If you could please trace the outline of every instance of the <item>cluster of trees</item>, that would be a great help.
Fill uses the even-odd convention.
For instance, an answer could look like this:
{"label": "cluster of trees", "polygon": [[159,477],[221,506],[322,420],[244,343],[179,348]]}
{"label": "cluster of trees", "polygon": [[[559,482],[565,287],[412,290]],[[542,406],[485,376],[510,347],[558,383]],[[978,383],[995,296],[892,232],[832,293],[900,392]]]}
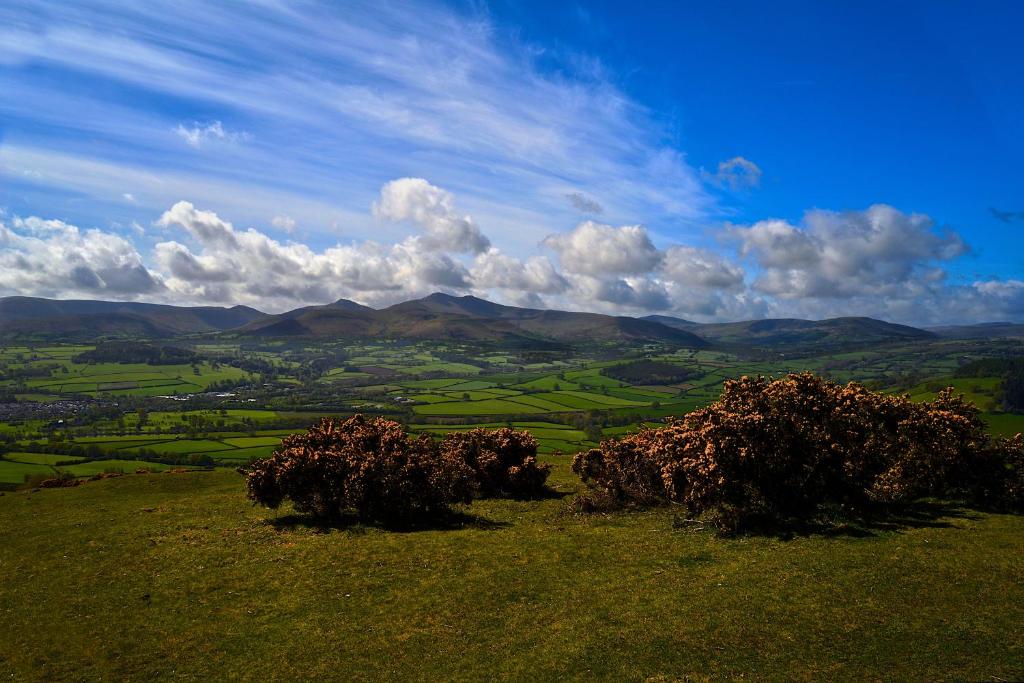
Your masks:
{"label": "cluster of trees", "polygon": [[1005,411],[1019,413],[1024,412],[1024,358],[1014,357],[981,359],[968,363],[958,369],[956,373],[956,377],[986,377],[997,376],[1002,378],[1000,400]]}
{"label": "cluster of trees", "polygon": [[641,360],[630,363],[606,367],[600,371],[604,375],[620,381],[635,385],[666,385],[677,384],[702,375],[700,371],[669,363],[652,360]]}
{"label": "cluster of trees", "polygon": [[989,506],[1024,507],[1024,438],[990,439],[977,410],[947,389],[932,403],[915,404],[902,397],[871,392],[859,384],[840,385],[804,372],[773,381],[765,378],[747,378],[726,382],[722,397],[716,403],[669,422],[665,428],[646,430],[622,439],[603,441],[600,448],[576,455],[572,468],[592,489],[581,501],[582,508],[673,503],[684,505],[695,515],[709,515],[723,531],[735,531],[761,524],[784,524],[807,521],[826,509],[841,515],[862,515],[925,496],[954,497]]}
{"label": "cluster of trees", "polygon": [[196,362],[199,358],[196,353],[188,349],[171,346],[134,341],[109,341],[99,343],[94,349],[78,354],[72,358],[73,362],[82,364],[97,363],[146,364],[153,365],[173,365],[190,364]]}
{"label": "cluster of trees", "polygon": [[0,368],[0,380],[10,380],[20,382],[29,379],[49,378],[55,370],[59,370],[63,368],[65,372],[67,367],[54,363],[45,363],[47,364],[32,365],[21,367],[13,367],[7,366]]}
{"label": "cluster of trees", "polygon": [[365,521],[385,523],[407,523],[444,515],[454,503],[469,503],[474,496],[534,497],[542,493],[550,469],[536,462],[537,442],[529,433],[510,429],[489,430],[477,429],[450,435],[439,443],[425,434],[413,439],[399,423],[381,418],[371,419],[358,415],[343,421],[324,419],[305,433],[288,436],[274,455],[240,470],[246,475],[248,495],[254,502],[274,509],[289,499],[298,511],[321,519],[339,519],[351,514]]}

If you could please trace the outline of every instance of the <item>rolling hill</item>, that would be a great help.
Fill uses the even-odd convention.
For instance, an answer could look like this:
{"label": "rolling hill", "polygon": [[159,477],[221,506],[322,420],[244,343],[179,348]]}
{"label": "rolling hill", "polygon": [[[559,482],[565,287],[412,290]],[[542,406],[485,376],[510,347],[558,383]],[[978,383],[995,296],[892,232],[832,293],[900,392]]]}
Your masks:
{"label": "rolling hill", "polygon": [[792,351],[823,351],[862,346],[932,339],[936,338],[935,333],[917,328],[883,321],[866,317],[840,317],[817,321],[800,319],[766,319],[727,323],[702,324],[666,316],[649,316],[643,319],[654,321],[696,334],[716,345]]}
{"label": "rolling hill", "polygon": [[221,331],[235,328],[265,317],[264,313],[246,306],[222,307],[188,307],[132,302],[115,302],[84,300],[54,300],[42,298],[13,296],[0,299],[0,336],[8,338],[39,337],[58,339],[94,339],[98,337],[148,337],[155,338]]}
{"label": "rolling hill", "polygon": [[459,297],[436,293],[421,299],[403,302],[381,310],[337,304],[300,309],[251,323],[237,331],[246,335],[324,337],[328,336],[373,337],[466,341],[489,341],[513,343],[572,342],[588,339],[603,341],[660,341],[692,347],[705,347],[706,342],[694,334],[642,319],[598,314],[534,309],[506,306],[470,296]]}

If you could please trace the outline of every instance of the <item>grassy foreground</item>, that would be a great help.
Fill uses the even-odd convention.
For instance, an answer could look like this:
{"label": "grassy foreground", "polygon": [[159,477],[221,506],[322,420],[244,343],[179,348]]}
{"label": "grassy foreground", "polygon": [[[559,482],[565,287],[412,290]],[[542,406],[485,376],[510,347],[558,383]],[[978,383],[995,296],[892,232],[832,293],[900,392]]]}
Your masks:
{"label": "grassy foreground", "polygon": [[[294,517],[250,507],[237,473],[222,472],[134,475],[63,489],[0,496],[0,677],[13,680],[294,679],[371,680],[591,679],[638,680],[773,679],[1020,680],[1024,670],[1024,518],[933,506],[896,527],[828,537],[718,539],[708,531],[676,528],[672,510],[580,518],[564,514],[564,500],[476,502],[452,528],[399,532],[360,527],[326,531],[308,527]],[[556,489],[569,494],[577,486],[562,458],[551,479]]]}

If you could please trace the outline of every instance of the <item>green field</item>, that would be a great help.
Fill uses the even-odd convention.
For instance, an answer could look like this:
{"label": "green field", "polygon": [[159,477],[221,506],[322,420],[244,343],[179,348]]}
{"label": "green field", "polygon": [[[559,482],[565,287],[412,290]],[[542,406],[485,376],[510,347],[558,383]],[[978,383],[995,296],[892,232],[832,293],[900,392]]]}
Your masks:
{"label": "green field", "polygon": [[85,459],[78,456],[55,454],[27,453],[18,452],[3,453],[2,458],[6,460],[22,463],[45,465],[52,466],[79,461]]}
{"label": "green field", "polygon": [[[706,530],[678,527],[670,509],[579,518],[564,513],[566,501],[477,501],[452,526],[404,533],[361,527],[325,531],[305,526],[300,518],[251,507],[236,473],[223,471],[159,476],[127,476],[66,489],[0,496],[0,599],[5,617],[5,636],[0,642],[0,675],[15,680],[125,680],[180,679],[305,680],[318,678],[356,680],[1021,680],[1024,672],[1024,518],[932,505],[890,528],[865,529],[846,535],[721,539]],[[561,494],[571,494],[575,485],[562,458],[551,479]]]}
{"label": "green field", "polygon": [[165,394],[185,394],[205,391],[212,383],[227,380],[242,380],[249,377],[248,373],[233,367],[223,366],[216,368],[206,362],[190,365],[155,366],[143,364],[93,363],[75,363],[70,358],[81,351],[82,347],[73,347],[66,353],[57,353],[57,349],[36,349],[37,359],[17,364],[21,367],[54,367],[48,377],[30,379],[26,383],[29,391],[40,394],[63,395],[111,396],[120,395],[155,396]]}
{"label": "green field", "polygon": [[1001,436],[1012,436],[1018,433],[1024,433],[1024,415],[1000,413],[1001,414],[987,414],[983,416],[993,434]]}
{"label": "green field", "polygon": [[4,460],[0,460],[0,484],[11,485],[20,485],[29,477],[36,475],[44,475],[55,474],[54,468],[41,464],[34,464]]}

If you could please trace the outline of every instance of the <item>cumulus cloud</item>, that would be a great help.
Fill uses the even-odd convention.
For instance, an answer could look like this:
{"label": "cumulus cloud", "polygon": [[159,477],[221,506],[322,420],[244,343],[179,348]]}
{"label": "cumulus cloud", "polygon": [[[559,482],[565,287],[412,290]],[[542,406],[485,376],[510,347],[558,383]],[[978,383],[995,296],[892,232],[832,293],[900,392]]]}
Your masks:
{"label": "cumulus cloud", "polygon": [[579,211],[584,213],[599,214],[603,213],[603,207],[599,202],[579,192],[566,193],[566,197],[569,201],[571,205]]}
{"label": "cumulus cloud", "polygon": [[177,135],[189,146],[198,149],[213,140],[236,142],[249,140],[250,136],[247,132],[234,132],[226,130],[219,119],[208,123],[192,122],[190,126],[179,124],[172,130]]}
{"label": "cumulus cloud", "polygon": [[388,183],[381,189],[380,198],[373,206],[374,215],[382,219],[392,221],[408,221],[422,228],[427,233],[421,244],[426,248],[441,251],[482,253],[491,245],[489,239],[483,235],[470,216],[459,214],[454,207],[454,198],[449,192],[433,185],[421,178],[401,178]]}
{"label": "cumulus cloud", "polygon": [[75,226],[56,220],[43,220],[35,217],[26,219],[14,218],[9,225],[0,221],[0,293],[45,296],[108,296],[116,298],[130,298],[161,292],[163,283],[143,265],[142,257],[129,241],[117,235],[95,229],[81,230]]}
{"label": "cumulus cloud", "polygon": [[741,156],[737,156],[719,163],[715,172],[710,172],[702,169],[701,174],[704,179],[721,187],[727,187],[734,190],[759,187],[763,173],[760,167],[755,163]]}
{"label": "cumulus cloud", "polygon": [[954,232],[936,230],[933,221],[924,214],[906,214],[890,206],[878,204],[863,211],[834,212],[819,210],[807,212],[800,227],[779,220],[761,221],[749,227],[735,227],[731,232],[738,241],[741,255],[753,259],[762,270],[753,285],[758,291],[786,299],[817,298],[839,299],[860,296],[899,296],[911,286],[943,281],[945,273],[940,264],[963,255],[969,250],[965,242]]}
{"label": "cumulus cloud", "polygon": [[243,302],[280,308],[301,303],[323,302],[347,296],[374,303],[388,303],[439,289],[466,289],[470,286],[468,270],[448,255],[424,247],[422,237],[410,237],[392,246],[366,242],[354,245],[337,245],[318,253],[306,245],[292,242],[282,243],[255,229],[240,231],[213,212],[196,209],[190,202],[181,201],[172,206],[157,222],[160,226],[181,228],[200,245],[197,252],[174,240],[156,244],[154,255],[161,270],[167,273],[167,287],[187,297],[227,303]]}
{"label": "cumulus cloud", "polygon": [[224,250],[232,250],[238,247],[237,234],[231,223],[223,220],[213,212],[196,209],[190,202],[180,201],[175,204],[158,219],[157,225],[167,228],[176,225],[183,228],[202,244]]}
{"label": "cumulus cloud", "polygon": [[[515,305],[592,310],[616,314],[660,312],[704,321],[776,317],[832,317],[838,315],[866,315],[915,324],[1024,319],[1024,280],[992,280],[950,285],[945,268],[970,249],[956,233],[938,229],[929,217],[878,204],[857,212],[809,211],[798,224],[776,219],[726,228],[723,248],[735,248],[733,253],[675,243],[658,248],[642,225],[615,227],[586,220],[567,232],[551,235],[542,243],[558,256],[509,254],[489,244],[471,218],[457,213],[451,194],[420,179],[404,179],[386,185],[373,211],[382,219],[408,221],[420,230],[395,243],[355,242],[318,248],[291,240],[278,240],[255,228],[240,229],[214,212],[185,201],[174,202],[155,222],[162,239],[144,256],[127,235],[147,236],[137,224],[117,229],[126,234],[94,229],[83,230],[62,221],[0,216],[0,294],[158,300],[181,304],[248,304],[273,312],[347,297],[377,307],[439,291],[469,292]],[[282,212],[271,222],[286,233],[291,225]]]}
{"label": "cumulus cloud", "polygon": [[638,225],[618,227],[587,221],[580,224],[571,232],[552,235],[546,238],[542,244],[557,252],[562,268],[567,272],[592,276],[642,274],[653,270],[661,261],[662,255],[651,241],[645,228]]}
{"label": "cumulus cloud", "polygon": [[571,285],[556,269],[549,259],[542,257],[531,257],[524,262],[492,248],[477,256],[470,271],[474,286],[481,289],[493,289],[514,290],[529,294],[559,294],[565,292]]}
{"label": "cumulus cloud", "polygon": [[645,311],[663,311],[672,307],[664,284],[655,280],[644,278],[596,278],[585,276],[577,280],[577,290],[587,300],[607,303],[612,305],[613,309],[621,309]]}
{"label": "cumulus cloud", "polygon": [[567,296],[582,308],[596,308],[606,312],[630,312],[671,311],[678,314],[711,317],[748,310],[751,298],[743,296],[745,274],[742,267],[726,258],[709,250],[675,244],[661,250],[655,246],[643,226],[617,227],[586,221],[569,232],[550,236],[542,243],[556,252],[569,287]]}
{"label": "cumulus cloud", "polygon": [[745,272],[740,266],[710,251],[687,246],[673,245],[666,250],[661,271],[665,279],[682,286],[709,289],[734,290],[743,289]]}

